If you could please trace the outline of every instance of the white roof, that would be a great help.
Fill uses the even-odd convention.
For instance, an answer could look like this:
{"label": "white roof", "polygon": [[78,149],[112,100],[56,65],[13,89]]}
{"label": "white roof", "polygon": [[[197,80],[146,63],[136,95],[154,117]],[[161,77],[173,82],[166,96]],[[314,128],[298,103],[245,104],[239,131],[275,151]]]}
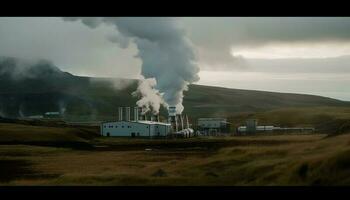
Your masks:
{"label": "white roof", "polygon": [[169,126],[172,124],[167,123],[152,121],[146,121],[141,120],[137,121],[133,121],[131,122],[138,123],[148,124],[163,125],[169,125]]}
{"label": "white roof", "polygon": [[167,123],[158,122],[152,121],[148,121],[140,120],[138,121],[116,121],[110,122],[112,121],[108,122],[102,122],[103,124],[106,123],[123,122],[130,123],[138,123],[150,125],[158,125],[171,126],[171,124]]}

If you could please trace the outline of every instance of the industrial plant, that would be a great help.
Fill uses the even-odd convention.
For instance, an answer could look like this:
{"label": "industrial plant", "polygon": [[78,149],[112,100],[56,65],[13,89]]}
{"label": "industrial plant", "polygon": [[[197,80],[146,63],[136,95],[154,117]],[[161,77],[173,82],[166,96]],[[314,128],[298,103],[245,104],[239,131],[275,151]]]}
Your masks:
{"label": "industrial plant", "polygon": [[175,107],[169,107],[169,116],[167,122],[160,122],[159,118],[159,114],[155,115],[153,113],[148,121],[147,117],[147,113],[142,108],[138,107],[134,107],[133,112],[133,119],[131,119],[131,111],[130,107],[118,107],[118,121],[106,122],[101,123],[101,135],[104,136],[144,137],[152,138],[161,137],[181,137],[185,138],[192,137],[194,132],[190,127],[187,114],[185,116],[176,114]]}
{"label": "industrial plant", "polygon": [[[133,107],[133,111],[131,111],[131,107],[118,107],[118,120],[116,121],[102,122],[100,128],[100,134],[103,136],[131,137],[154,138],[189,138],[195,136],[217,136],[230,134],[231,123],[228,122],[226,118],[198,118],[196,126],[196,133],[192,128],[187,115],[176,114],[176,107],[168,107],[168,119],[161,122],[159,114],[153,114],[140,107]],[[249,119],[245,121],[245,125],[236,127],[235,134],[233,135],[247,135],[277,133],[311,133],[315,131],[315,129],[311,127],[283,127],[268,125],[258,125],[258,121],[255,119]]]}

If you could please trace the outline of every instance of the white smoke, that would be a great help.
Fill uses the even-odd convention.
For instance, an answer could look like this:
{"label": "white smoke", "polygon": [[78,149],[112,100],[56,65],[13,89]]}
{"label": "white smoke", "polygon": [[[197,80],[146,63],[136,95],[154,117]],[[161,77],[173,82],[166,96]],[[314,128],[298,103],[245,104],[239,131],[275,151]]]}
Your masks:
{"label": "white smoke", "polygon": [[137,105],[144,108],[143,110],[143,114],[149,111],[153,111],[155,113],[153,114],[158,114],[161,105],[162,105],[167,108],[167,104],[163,101],[162,94],[154,87],[158,84],[154,78],[150,78],[148,79],[144,79],[140,82],[136,91],[131,94],[134,96],[142,98],[138,102],[137,100]]}
{"label": "white smoke", "polygon": [[[116,29],[115,35],[107,37],[110,41],[118,43],[120,47],[127,48],[131,40],[135,43],[138,49],[138,53],[136,57],[140,58],[142,62],[142,68],[141,73],[146,79],[154,78],[157,84],[151,87],[163,94],[163,98],[167,105],[172,106],[176,106],[178,114],[184,110],[182,105],[184,94],[182,93],[188,89],[188,85],[199,80],[198,72],[199,68],[196,64],[195,54],[191,44],[184,31],[179,25],[176,18],[171,18],[157,17],[153,18],[127,17],[100,17],[94,18],[86,17],[84,18],[70,17],[63,20],[72,21],[80,20],[84,24],[94,29],[101,24],[113,25]],[[143,96],[151,92],[150,88],[143,85],[138,90]],[[161,104],[159,100],[149,104],[155,107],[157,113]],[[155,99],[147,97],[145,101],[139,101],[140,103]],[[153,97],[155,95],[147,95]],[[152,92],[157,94],[157,91]],[[143,80],[141,84],[145,82]],[[147,89],[144,91],[140,90]]]}

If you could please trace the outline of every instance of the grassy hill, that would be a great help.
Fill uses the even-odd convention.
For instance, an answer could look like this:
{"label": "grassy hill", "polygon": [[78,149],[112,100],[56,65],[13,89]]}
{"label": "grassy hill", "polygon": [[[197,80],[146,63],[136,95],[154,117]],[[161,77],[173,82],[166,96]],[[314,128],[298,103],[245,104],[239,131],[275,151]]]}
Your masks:
{"label": "grassy hill", "polygon": [[[57,67],[48,62],[40,62],[23,67],[16,58],[4,58],[0,60],[0,116],[10,118],[25,117],[33,115],[40,115],[49,111],[60,111],[64,112],[64,119],[68,121],[90,121],[109,120],[116,119],[118,106],[134,106],[137,100],[131,94],[137,88],[137,80],[82,77],[73,75],[62,71]],[[292,94],[260,91],[232,89],[199,85],[190,85],[189,90],[185,92],[184,104],[185,108],[184,112],[188,114],[192,120],[199,117],[226,117],[233,116],[244,113],[251,113],[262,112],[289,107],[298,108],[330,106],[335,107],[349,107],[350,103],[334,99],[314,95]],[[166,117],[166,110],[162,108],[161,114]]]}

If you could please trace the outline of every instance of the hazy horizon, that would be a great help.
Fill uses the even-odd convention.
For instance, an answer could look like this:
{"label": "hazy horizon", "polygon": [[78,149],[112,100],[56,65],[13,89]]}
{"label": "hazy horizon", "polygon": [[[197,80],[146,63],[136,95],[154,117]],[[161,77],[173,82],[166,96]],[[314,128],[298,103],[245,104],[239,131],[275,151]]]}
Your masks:
{"label": "hazy horizon", "polygon": [[[203,18],[191,17],[181,17],[176,19],[183,28],[194,47],[197,59],[197,64],[200,69],[199,75],[200,79],[196,84],[242,89],[308,94],[318,95],[343,100],[350,101],[350,73],[350,17],[281,17],[248,17],[207,17]],[[141,73],[141,60],[135,56],[138,50],[133,41],[126,49],[107,39],[115,36],[116,30],[113,26],[104,25],[91,29],[81,23],[67,22],[57,17],[1,17],[0,22],[0,56],[9,56],[32,59],[48,59],[63,70],[79,76],[139,78]]]}

